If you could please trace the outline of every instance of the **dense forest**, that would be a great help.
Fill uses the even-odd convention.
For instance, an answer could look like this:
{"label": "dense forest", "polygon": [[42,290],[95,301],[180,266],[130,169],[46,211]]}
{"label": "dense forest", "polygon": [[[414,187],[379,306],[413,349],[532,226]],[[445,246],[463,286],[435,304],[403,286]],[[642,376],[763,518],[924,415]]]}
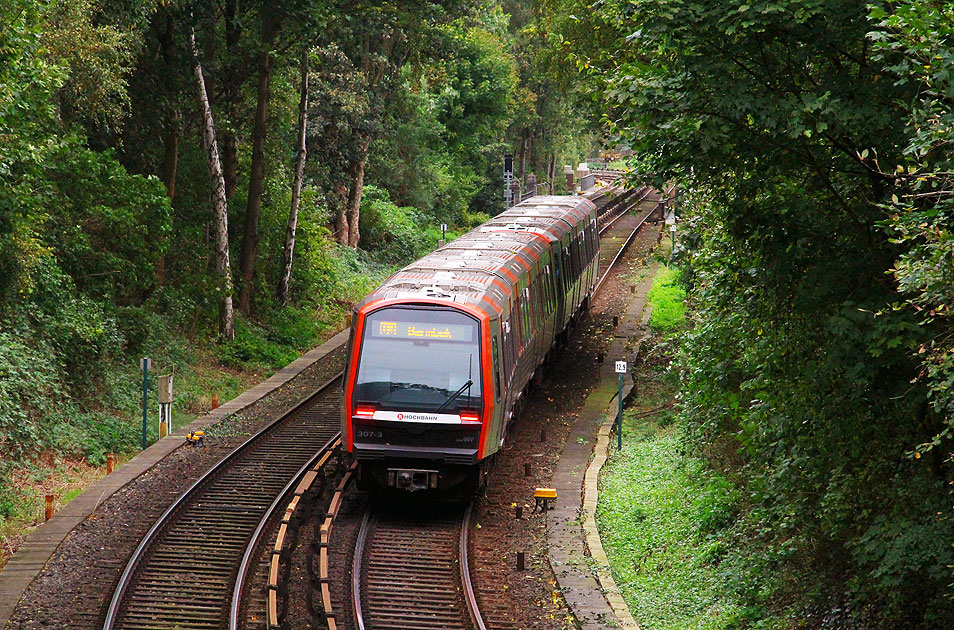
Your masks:
{"label": "dense forest", "polygon": [[556,165],[583,160],[594,141],[596,125],[578,112],[555,77],[559,70],[534,26],[546,16],[529,3],[393,2],[88,0],[13,0],[0,7],[0,432],[0,520],[17,511],[17,492],[9,478],[39,454],[80,456],[99,465],[107,452],[136,449],[137,357],[154,356],[157,371],[177,371],[176,417],[206,410],[215,387],[233,391],[242,383],[209,376],[217,365],[240,371],[276,369],[342,326],[348,307],[397,266],[435,248],[443,222],[455,235],[503,209],[502,157],[513,149],[520,178],[533,171],[552,187]]}
{"label": "dense forest", "polygon": [[[520,178],[531,172],[560,193],[560,171],[608,142],[629,153],[633,181],[678,184],[679,241],[674,255],[687,291],[689,326],[674,341],[685,449],[703,457],[733,483],[733,502],[712,518],[720,533],[710,561],[740,611],[714,628],[941,628],[954,619],[954,448],[954,196],[954,9],[944,0],[859,2],[850,0],[550,0],[404,3],[241,0],[8,0],[0,6],[0,521],[21,517],[22,489],[12,478],[44,458],[77,457],[99,464],[106,452],[136,449],[136,357],[152,355],[199,390],[204,363],[240,370],[278,367],[341,325],[347,307],[394,267],[434,248],[443,222],[456,234],[502,210],[501,155],[513,151]],[[203,402],[187,385],[176,411],[199,411]]]}

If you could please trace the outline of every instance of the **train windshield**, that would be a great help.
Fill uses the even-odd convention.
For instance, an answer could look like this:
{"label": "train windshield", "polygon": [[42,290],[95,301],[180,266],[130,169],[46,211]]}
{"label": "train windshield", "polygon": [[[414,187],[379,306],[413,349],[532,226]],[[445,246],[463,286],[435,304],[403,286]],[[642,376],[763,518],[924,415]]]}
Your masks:
{"label": "train windshield", "polygon": [[372,403],[379,410],[436,412],[452,414],[464,409],[479,410],[481,406],[481,383],[479,329],[478,321],[455,310],[393,307],[374,311],[366,317],[353,394],[355,403]]}

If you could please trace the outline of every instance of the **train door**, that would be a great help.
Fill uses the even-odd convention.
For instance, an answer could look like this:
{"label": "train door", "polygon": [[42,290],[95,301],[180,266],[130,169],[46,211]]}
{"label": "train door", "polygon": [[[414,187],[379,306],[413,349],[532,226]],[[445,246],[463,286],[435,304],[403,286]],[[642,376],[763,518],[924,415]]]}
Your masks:
{"label": "train door", "polygon": [[564,237],[560,242],[555,243],[553,249],[554,286],[556,295],[556,324],[557,332],[561,331],[566,323],[566,319],[565,315],[566,311],[566,294],[565,275],[563,259],[563,251]]}
{"label": "train door", "polygon": [[505,384],[501,376],[503,370],[498,331],[499,325],[492,325],[491,350],[492,372],[492,383],[494,399],[494,413],[490,419],[491,425],[488,429],[492,436],[492,446],[496,451],[505,433],[505,425],[507,421],[506,406],[502,396]]}
{"label": "train door", "polygon": [[595,284],[598,280],[599,264],[599,231],[596,219],[591,217],[590,228],[590,234],[593,252],[590,264],[591,272],[591,277],[590,282],[591,286],[595,286]]}
{"label": "train door", "polygon": [[516,354],[514,346],[515,342],[515,335],[513,329],[513,314],[514,312],[513,299],[511,298],[508,304],[508,311],[502,321],[501,327],[502,331],[502,353],[503,381],[505,385],[509,385],[512,379],[515,358]]}

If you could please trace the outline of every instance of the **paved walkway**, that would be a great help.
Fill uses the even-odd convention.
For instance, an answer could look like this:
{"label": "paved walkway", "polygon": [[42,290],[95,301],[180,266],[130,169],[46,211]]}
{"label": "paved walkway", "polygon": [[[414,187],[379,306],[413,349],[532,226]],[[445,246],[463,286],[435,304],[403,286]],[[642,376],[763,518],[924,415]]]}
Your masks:
{"label": "paved walkway", "polygon": [[16,605],[31,582],[41,571],[68,533],[87,518],[100,504],[121,488],[138,477],[183,444],[183,436],[190,431],[204,428],[251,405],[292,380],[308,367],[347,342],[349,333],[346,329],[277,372],[273,376],[163,439],[156,442],[110,474],[88,487],[82,494],[71,501],[48,521],[35,528],[26,538],[18,550],[0,571],[0,628],[5,628]]}
{"label": "paved walkway", "polygon": [[[637,286],[635,298],[629,303],[601,368],[599,384],[588,396],[574,426],[571,430],[551,482],[561,498],[547,516],[548,557],[566,601],[582,630],[593,630],[609,628],[638,628],[612,579],[606,557],[599,542],[595,521],[599,467],[605,459],[611,424],[615,416],[618,376],[615,372],[615,360],[629,360],[634,345],[644,334],[640,319],[656,267],[651,265],[647,275]],[[624,377],[623,397],[628,394],[633,384],[628,372]],[[602,459],[596,467],[589,465],[596,446],[598,462],[601,453]],[[584,495],[584,479],[587,487]]]}

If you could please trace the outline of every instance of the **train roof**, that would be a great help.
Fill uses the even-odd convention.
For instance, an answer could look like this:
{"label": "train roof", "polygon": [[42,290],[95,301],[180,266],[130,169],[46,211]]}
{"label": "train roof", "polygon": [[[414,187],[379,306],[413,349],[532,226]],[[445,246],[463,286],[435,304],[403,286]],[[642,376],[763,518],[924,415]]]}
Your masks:
{"label": "train roof", "polygon": [[416,299],[477,306],[492,316],[505,310],[512,291],[520,276],[530,270],[550,249],[552,244],[573,232],[573,226],[584,224],[587,216],[595,212],[595,205],[585,197],[537,196],[521,203],[395,273],[361,302],[358,308],[384,300],[398,300],[411,303]]}

